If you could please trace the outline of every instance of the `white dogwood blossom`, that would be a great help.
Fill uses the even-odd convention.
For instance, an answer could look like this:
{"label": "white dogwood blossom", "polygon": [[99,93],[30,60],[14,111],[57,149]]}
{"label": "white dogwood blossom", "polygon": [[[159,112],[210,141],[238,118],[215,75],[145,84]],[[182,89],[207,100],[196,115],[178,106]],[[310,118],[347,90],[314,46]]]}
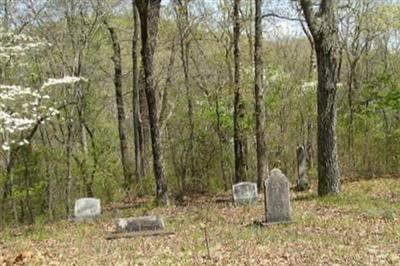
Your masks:
{"label": "white dogwood blossom", "polygon": [[[49,95],[44,93],[44,88],[48,88],[54,86],[72,84],[86,79],[77,77],[66,77],[58,79],[50,79],[39,89],[35,90],[28,87],[24,87],[16,85],[0,85],[0,133],[9,135],[19,137],[21,132],[28,130],[38,123],[43,123],[49,120],[53,117],[59,114],[59,110],[54,106],[54,102]],[[11,141],[5,141],[2,146],[2,150],[9,150],[12,143]],[[17,145],[21,146],[29,143],[26,139],[21,139]],[[13,140],[13,136],[7,139]]]}
{"label": "white dogwood blossom", "polygon": [[3,28],[0,28],[0,62],[3,62],[18,58],[23,57],[30,53],[42,50],[45,48],[50,46],[50,44],[39,39],[31,37],[27,35],[21,33],[17,34],[10,32],[4,32]]}
{"label": "white dogwood blossom", "polygon": [[[1,148],[5,151],[10,151],[14,145],[21,146],[29,144],[29,140],[24,137],[24,133],[37,125],[42,124],[60,113],[56,106],[56,102],[51,97],[48,92],[55,86],[64,86],[86,80],[81,77],[66,76],[58,79],[52,78],[44,82],[42,86],[29,87],[18,84],[0,84],[0,134],[2,141]],[[0,28],[0,64],[4,58],[10,61],[5,66],[16,66],[20,69],[23,65],[19,63],[21,58],[30,52],[35,52],[39,49],[48,45],[45,43],[23,34],[15,34],[8,32],[2,32]],[[17,78],[13,81],[24,83]]]}
{"label": "white dogwood blossom", "polygon": [[46,82],[43,84],[42,89],[52,86],[61,85],[71,84],[82,81],[86,81],[85,79],[81,77],[69,76],[65,76],[65,77],[58,79],[50,79]]}

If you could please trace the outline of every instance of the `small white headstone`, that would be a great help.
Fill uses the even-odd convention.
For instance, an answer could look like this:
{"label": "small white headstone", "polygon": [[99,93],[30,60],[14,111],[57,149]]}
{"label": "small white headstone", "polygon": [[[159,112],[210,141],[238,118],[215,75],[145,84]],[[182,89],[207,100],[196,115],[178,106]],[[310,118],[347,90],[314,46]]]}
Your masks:
{"label": "small white headstone", "polygon": [[94,198],[81,198],[75,201],[74,215],[75,219],[89,219],[99,217],[101,214],[101,208],[100,199]]}
{"label": "small white headstone", "polygon": [[256,201],[257,201],[258,195],[257,189],[257,185],[256,183],[248,182],[243,182],[233,185],[233,198],[235,203],[250,203]]}

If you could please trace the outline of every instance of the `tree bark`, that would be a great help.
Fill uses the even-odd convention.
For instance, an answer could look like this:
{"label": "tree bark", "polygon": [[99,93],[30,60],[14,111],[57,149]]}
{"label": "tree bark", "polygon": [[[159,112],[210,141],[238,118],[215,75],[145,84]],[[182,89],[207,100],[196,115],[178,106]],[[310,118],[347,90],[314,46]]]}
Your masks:
{"label": "tree bark", "polygon": [[105,25],[106,25],[110,34],[111,39],[114,53],[112,59],[114,63],[114,82],[115,88],[117,109],[118,125],[120,143],[121,161],[123,169],[124,178],[124,182],[125,189],[129,189],[132,183],[133,179],[133,172],[132,165],[133,161],[130,156],[128,148],[127,133],[126,124],[126,120],[123,97],[122,84],[122,73],[121,50],[120,45],[117,34],[114,28],[105,21]]}
{"label": "tree bark", "polygon": [[357,82],[356,73],[357,61],[353,61],[350,65],[350,68],[348,80],[348,95],[349,115],[348,136],[348,154],[350,163],[350,167],[353,168],[355,167],[355,161],[353,148],[354,146],[354,116],[355,112],[354,101],[354,93],[356,89],[357,91]]}
{"label": "tree bark", "polygon": [[148,111],[148,106],[146,94],[145,89],[145,76],[143,67],[139,67],[139,105],[138,109],[140,122],[139,138],[140,150],[141,164],[142,162],[141,168],[142,172],[141,175],[145,177],[147,172],[149,163],[147,161],[147,157],[150,144],[151,140],[150,133],[150,125]]}
{"label": "tree bark", "polygon": [[230,183],[226,174],[225,167],[224,152],[223,148],[224,144],[224,139],[222,130],[221,125],[221,114],[219,104],[219,93],[218,91],[215,97],[215,112],[217,120],[216,122],[217,126],[217,130],[219,147],[220,167],[223,180],[224,183],[224,187],[225,191],[228,191]]}
{"label": "tree bark", "polygon": [[247,164],[246,160],[247,144],[244,128],[245,118],[245,106],[242,98],[240,85],[240,33],[241,29],[240,16],[240,8],[241,0],[234,0],[234,10],[233,14],[234,24],[233,30],[234,54],[234,86],[235,90],[234,97],[234,114],[233,118],[234,122],[234,143],[235,165],[235,182],[239,182],[243,181],[247,179]]}
{"label": "tree bark", "polygon": [[338,25],[336,16],[337,8],[337,2],[334,0],[321,0],[319,4],[319,11],[317,12],[313,9],[311,0],[300,0],[301,7],[313,37],[317,56],[318,76],[318,160],[318,194],[322,196],[330,194],[338,194],[340,191],[340,173],[338,160],[337,141],[336,127],[337,121],[336,95],[339,66],[339,50]]}
{"label": "tree bark", "polygon": [[190,81],[189,62],[190,46],[190,42],[188,38],[189,30],[189,16],[187,4],[185,1],[178,1],[176,9],[177,20],[180,40],[180,45],[181,59],[184,76],[184,82],[186,91],[188,119],[189,127],[188,149],[189,169],[190,177],[193,178],[195,174],[194,147],[194,129],[193,108],[192,93]]}
{"label": "tree bark", "polygon": [[67,177],[66,196],[66,200],[65,204],[66,214],[67,218],[71,213],[72,199],[71,194],[73,182],[72,169],[72,164],[73,134],[73,126],[71,120],[67,122],[67,140],[66,145],[67,165]]}
{"label": "tree bark", "polygon": [[[43,154],[45,161],[44,165],[46,178],[45,179],[47,182],[47,186],[46,190],[47,194],[47,203],[48,215],[48,219],[50,222],[54,221],[54,209],[53,205],[54,189],[54,182],[52,177],[50,173],[50,166],[48,162],[49,162],[51,158],[50,157],[48,153],[48,150],[46,149]],[[45,148],[46,146],[50,149],[53,149],[53,146],[49,138],[48,139],[47,137],[48,141],[46,141],[45,135],[48,132],[41,129],[40,128],[40,133],[42,144]]]}
{"label": "tree bark", "polygon": [[157,91],[154,79],[154,54],[156,46],[158,30],[158,26],[160,14],[161,0],[138,0],[137,3],[140,18],[142,43],[142,61],[145,77],[145,90],[147,99],[149,116],[151,139],[152,143],[153,161],[154,172],[156,181],[156,201],[164,205],[168,205],[168,199],[167,178],[165,173],[163,147],[158,119],[157,96]]}
{"label": "tree bark", "polygon": [[[87,138],[87,134],[85,126],[86,116],[86,99],[85,90],[82,84],[77,84],[77,102],[78,102],[77,106],[79,121],[80,139],[80,143],[82,155],[82,160],[77,160],[79,164],[80,171],[84,183],[86,195],[88,197],[93,197],[94,193],[93,192],[92,179],[89,175],[88,170],[88,156],[89,152]],[[74,76],[80,77],[82,75],[81,70],[82,72],[82,52],[79,47],[75,59]],[[71,34],[71,39],[74,36]]]}
{"label": "tree bark", "polygon": [[132,46],[131,50],[132,60],[132,70],[133,74],[132,78],[133,86],[132,100],[133,118],[134,141],[135,163],[135,174],[137,181],[144,177],[144,161],[145,161],[143,149],[144,149],[143,134],[143,129],[140,108],[140,93],[139,78],[140,80],[139,62],[138,58],[139,54],[138,50],[139,38],[139,21],[138,12],[135,0],[132,0],[133,18],[133,25]]}
{"label": "tree bark", "polygon": [[265,111],[263,77],[262,43],[262,0],[255,0],[255,36],[254,55],[255,77],[255,107],[256,129],[257,160],[257,184],[259,188],[261,188],[264,180],[267,176],[268,171],[267,158],[266,131],[265,118],[266,120]]}
{"label": "tree bark", "polygon": [[167,68],[166,78],[164,86],[161,93],[161,106],[159,112],[159,125],[161,133],[162,138],[164,139],[164,135],[168,120],[172,114],[171,105],[172,105],[169,101],[169,89],[171,88],[174,76],[174,70],[176,54],[176,47],[177,49],[176,41],[176,37],[173,37],[171,41],[170,53],[169,62]]}

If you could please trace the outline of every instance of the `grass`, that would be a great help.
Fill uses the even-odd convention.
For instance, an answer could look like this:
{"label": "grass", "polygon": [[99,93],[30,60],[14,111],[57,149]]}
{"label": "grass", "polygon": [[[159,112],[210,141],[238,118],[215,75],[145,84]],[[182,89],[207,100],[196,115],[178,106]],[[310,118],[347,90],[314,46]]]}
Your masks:
{"label": "grass", "polygon": [[[292,194],[292,204],[294,223],[287,225],[275,225],[265,229],[251,224],[255,221],[261,221],[264,216],[264,208],[262,198],[254,205],[236,207],[229,203],[216,203],[215,199],[201,198],[192,201],[186,206],[175,206],[151,209],[147,206],[115,212],[106,212],[101,220],[87,223],[72,223],[64,221],[49,225],[37,225],[1,231],[0,246],[0,264],[53,265],[233,265],[367,265],[400,265],[400,181],[395,179],[381,179],[348,183],[343,184],[343,194],[338,197],[317,198],[312,192]],[[113,228],[113,218],[145,214],[160,214],[164,216],[169,229],[174,231],[176,235],[107,241],[103,236]],[[203,226],[205,225],[209,236],[209,245],[211,258],[207,258]]]}

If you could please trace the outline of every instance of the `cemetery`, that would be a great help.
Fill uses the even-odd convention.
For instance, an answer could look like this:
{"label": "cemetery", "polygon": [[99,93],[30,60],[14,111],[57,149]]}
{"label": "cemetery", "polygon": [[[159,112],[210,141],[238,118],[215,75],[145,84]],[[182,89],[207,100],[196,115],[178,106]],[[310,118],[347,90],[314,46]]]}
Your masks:
{"label": "cemetery", "polygon": [[191,265],[400,265],[400,0],[41,0],[0,0],[0,266],[27,265]]}
{"label": "cemetery", "polygon": [[[312,192],[313,182],[309,191],[299,192],[279,169],[272,169],[269,177],[265,182],[266,189],[253,199],[255,185],[245,183],[242,190],[236,190],[240,195],[234,196],[235,190],[213,197],[198,196],[185,206],[173,205],[166,208],[154,207],[151,200],[138,206],[125,208],[121,206],[104,208],[100,215],[99,201],[95,199],[77,199],[75,217],[85,217],[71,221],[63,221],[50,225],[36,225],[32,227],[23,227],[2,232],[2,259],[22,264],[39,265],[51,263],[62,264],[66,261],[79,265],[108,265],[117,262],[121,265],[132,263],[150,265],[162,263],[167,265],[184,264],[215,264],[219,265],[234,264],[240,265],[250,263],[254,265],[324,264],[334,261],[340,264],[369,262],[378,265],[398,264],[400,260],[398,251],[399,223],[398,217],[399,203],[389,204],[394,200],[393,196],[400,192],[400,187],[397,181],[388,179],[344,183],[346,193],[340,198],[326,198],[322,201]],[[241,198],[242,194],[250,197],[252,201],[234,202],[232,198]],[[20,254],[12,257],[8,247],[13,247],[13,254]],[[337,247],[335,251],[328,248],[333,245]],[[231,199],[226,201],[218,201],[222,198]]]}

